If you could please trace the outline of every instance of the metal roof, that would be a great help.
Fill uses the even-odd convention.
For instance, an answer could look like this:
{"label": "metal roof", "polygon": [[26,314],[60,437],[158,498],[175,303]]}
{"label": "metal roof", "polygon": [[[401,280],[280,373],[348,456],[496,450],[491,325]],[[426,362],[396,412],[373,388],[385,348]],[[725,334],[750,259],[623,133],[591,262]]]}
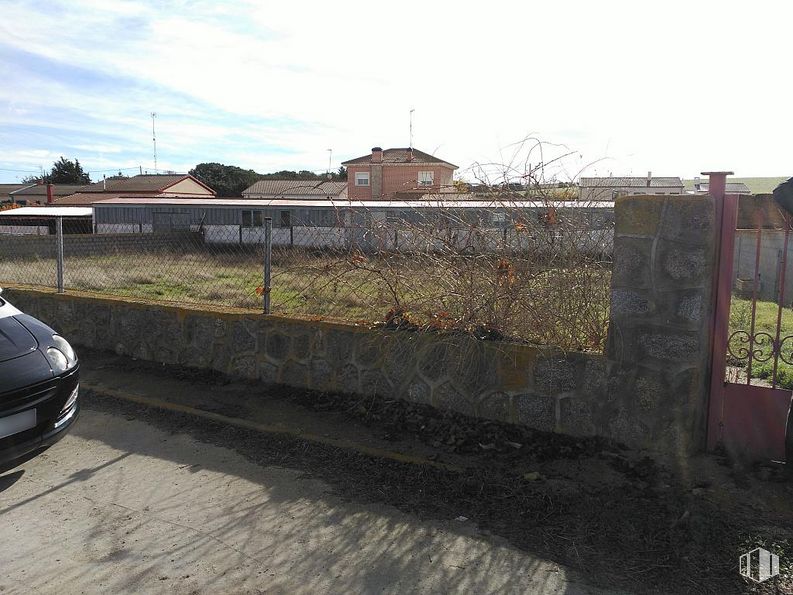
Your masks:
{"label": "metal roof", "polygon": [[248,194],[262,194],[276,196],[305,195],[338,196],[347,188],[347,182],[338,182],[322,180],[287,180],[265,179],[256,182],[248,188],[243,191],[243,195]]}
{"label": "metal roof", "polygon": [[22,207],[0,211],[0,216],[18,217],[91,217],[94,210],[90,207],[43,207],[31,206],[29,207]]}
{"label": "metal roof", "polygon": [[579,179],[579,187],[596,188],[623,188],[646,187],[656,188],[661,187],[683,187],[683,182],[681,178],[677,177],[650,177],[648,186],[648,177],[583,177]]}
{"label": "metal roof", "polygon": [[369,209],[388,208],[418,209],[425,208],[511,208],[597,208],[614,209],[614,201],[585,202],[579,201],[535,201],[525,200],[521,201],[477,200],[456,200],[436,199],[391,201],[387,200],[327,200],[251,199],[195,199],[135,198],[116,198],[93,203],[94,208],[119,206],[162,207],[182,207],[253,208],[365,208]]}

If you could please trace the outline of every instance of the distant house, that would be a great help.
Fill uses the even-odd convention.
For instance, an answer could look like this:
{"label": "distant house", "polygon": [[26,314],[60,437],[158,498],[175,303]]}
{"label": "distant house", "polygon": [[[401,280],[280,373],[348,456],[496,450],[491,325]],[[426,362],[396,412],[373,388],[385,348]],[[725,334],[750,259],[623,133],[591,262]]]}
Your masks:
{"label": "distant house", "polygon": [[682,179],[678,177],[653,177],[649,171],[647,177],[582,177],[579,181],[579,199],[586,201],[612,201],[618,196],[624,195],[669,194],[684,194],[684,185]]}
{"label": "distant house", "polygon": [[[752,193],[748,186],[743,182],[731,182],[729,180],[726,184],[726,193],[729,194],[753,194]],[[693,182],[693,189],[690,193],[697,194],[707,194],[709,191],[709,183],[708,179],[695,178]]]}
{"label": "distant house", "polygon": [[432,191],[452,190],[453,173],[457,166],[419,150],[411,148],[393,148],[384,150],[379,147],[373,147],[371,154],[346,161],[341,164],[347,168],[348,182],[348,197],[352,200],[376,200],[393,198],[398,193],[403,194],[407,192],[420,195]]}
{"label": "distant house", "polygon": [[143,174],[130,177],[116,177],[91,184],[78,187],[67,195],[54,198],[53,202],[54,206],[73,206],[90,205],[98,201],[129,196],[157,198],[215,198],[215,191],[205,184],[188,174]]}
{"label": "distant house", "polygon": [[242,192],[242,196],[247,199],[279,199],[306,200],[320,200],[324,198],[328,200],[347,200],[347,182],[316,180],[301,181],[297,180],[284,180],[266,179],[258,181]]}
{"label": "distant house", "polygon": [[[25,206],[45,205],[48,204],[48,185],[43,183],[33,184],[11,192],[9,195],[13,203]],[[51,202],[74,193],[85,186],[84,185],[64,184],[51,184]]]}
{"label": "distant house", "polygon": [[0,184],[0,203],[9,202],[13,201],[10,195],[13,192],[28,188],[36,184]]}

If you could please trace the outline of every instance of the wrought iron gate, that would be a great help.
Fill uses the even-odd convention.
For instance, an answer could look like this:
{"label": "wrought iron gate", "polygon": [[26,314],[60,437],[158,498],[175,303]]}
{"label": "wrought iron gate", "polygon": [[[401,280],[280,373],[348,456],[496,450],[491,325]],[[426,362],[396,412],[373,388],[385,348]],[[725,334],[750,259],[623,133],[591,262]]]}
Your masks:
{"label": "wrought iron gate", "polygon": [[[720,446],[742,458],[757,459],[785,460],[786,429],[793,379],[793,312],[785,280],[793,281],[787,270],[792,220],[786,214],[777,217],[773,226],[759,217],[753,217],[750,229],[741,229],[741,243],[754,244],[753,261],[749,258],[742,272],[735,262],[736,232],[738,216],[738,195],[724,195],[726,172],[711,174],[710,192],[717,205],[717,221],[721,222],[713,339],[711,388],[708,425],[708,448],[712,450]],[[761,257],[770,237],[782,245],[775,269],[771,269],[772,283],[762,273],[763,268],[768,272],[769,268]]]}

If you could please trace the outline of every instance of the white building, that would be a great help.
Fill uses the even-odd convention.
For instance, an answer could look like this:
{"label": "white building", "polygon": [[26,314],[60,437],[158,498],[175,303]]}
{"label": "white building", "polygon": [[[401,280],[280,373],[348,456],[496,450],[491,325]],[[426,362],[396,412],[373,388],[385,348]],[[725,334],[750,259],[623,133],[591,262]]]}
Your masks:
{"label": "white building", "polygon": [[582,177],[579,181],[579,199],[587,202],[596,201],[613,201],[617,196],[628,195],[643,195],[684,194],[684,184],[680,177],[653,177],[649,171],[647,177]]}

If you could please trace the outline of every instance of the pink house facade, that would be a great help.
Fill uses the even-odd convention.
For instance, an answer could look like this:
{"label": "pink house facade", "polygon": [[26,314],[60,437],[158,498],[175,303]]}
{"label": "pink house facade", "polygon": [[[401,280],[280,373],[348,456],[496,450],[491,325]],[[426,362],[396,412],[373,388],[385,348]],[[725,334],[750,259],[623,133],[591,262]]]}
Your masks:
{"label": "pink house facade", "polygon": [[398,193],[426,193],[450,190],[452,186],[453,173],[457,166],[418,150],[410,148],[395,148],[383,150],[379,147],[374,147],[369,155],[346,161],[341,164],[347,168],[348,198],[355,200],[391,199]]}

